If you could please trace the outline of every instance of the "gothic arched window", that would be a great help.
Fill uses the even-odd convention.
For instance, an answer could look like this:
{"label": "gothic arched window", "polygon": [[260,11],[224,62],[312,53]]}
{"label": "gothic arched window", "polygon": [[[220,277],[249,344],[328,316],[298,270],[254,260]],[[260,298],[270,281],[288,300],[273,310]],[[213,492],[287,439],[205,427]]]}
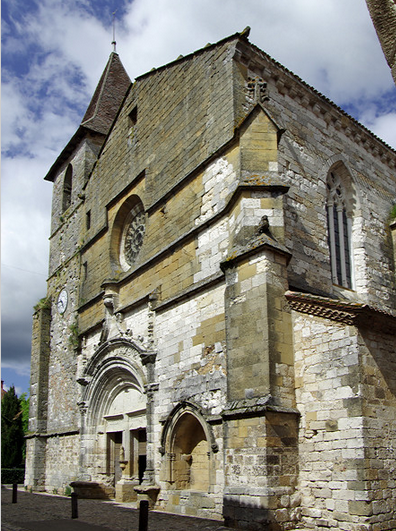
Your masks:
{"label": "gothic arched window", "polygon": [[332,277],[333,283],[348,288],[352,288],[351,259],[351,220],[347,212],[347,204],[345,195],[345,191],[340,178],[336,173],[330,172],[327,181],[327,212],[328,234],[330,253]]}
{"label": "gothic arched window", "polygon": [[73,169],[71,164],[69,164],[66,170],[63,186],[62,210],[63,212],[68,209],[71,204],[72,185]]}

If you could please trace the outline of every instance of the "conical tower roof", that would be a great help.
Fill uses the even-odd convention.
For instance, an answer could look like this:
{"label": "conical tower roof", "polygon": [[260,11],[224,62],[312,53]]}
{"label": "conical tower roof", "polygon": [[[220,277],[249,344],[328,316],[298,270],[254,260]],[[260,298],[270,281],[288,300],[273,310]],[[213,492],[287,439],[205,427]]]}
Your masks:
{"label": "conical tower roof", "polygon": [[84,136],[89,132],[103,135],[103,140],[108,133],[129,88],[132,83],[117,53],[112,52],[80,125],[76,132],[62,151],[46,175],[45,180],[54,181],[57,172],[62,164],[68,159]]}
{"label": "conical tower roof", "polygon": [[112,52],[110,56],[107,64],[81,123],[81,125],[93,131],[98,132],[103,134],[107,134],[129,87],[131,83],[129,76],[125,70],[117,53]]}

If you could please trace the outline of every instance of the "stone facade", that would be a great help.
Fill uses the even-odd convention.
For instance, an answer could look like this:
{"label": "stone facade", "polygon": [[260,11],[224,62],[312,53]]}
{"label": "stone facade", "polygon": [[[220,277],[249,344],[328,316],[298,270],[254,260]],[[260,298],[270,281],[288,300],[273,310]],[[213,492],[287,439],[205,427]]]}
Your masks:
{"label": "stone facade", "polygon": [[396,35],[396,5],[394,0],[366,0],[367,5],[375,28],[384,54],[388,64],[391,69],[392,75],[396,85],[396,49],[395,45]]}
{"label": "stone facade", "polygon": [[129,501],[147,498],[155,509],[226,520],[227,525],[250,529],[288,530],[300,527],[354,531],[382,531],[396,529],[396,477],[396,350],[395,223],[389,218],[396,191],[396,153],[340,109],[249,42],[246,30],[130,81],[117,55],[113,52],[83,122],[46,177],[54,183],[49,281],[46,302],[34,315],[32,358],[30,429],[25,485],[50,492],[71,485],[82,494]]}

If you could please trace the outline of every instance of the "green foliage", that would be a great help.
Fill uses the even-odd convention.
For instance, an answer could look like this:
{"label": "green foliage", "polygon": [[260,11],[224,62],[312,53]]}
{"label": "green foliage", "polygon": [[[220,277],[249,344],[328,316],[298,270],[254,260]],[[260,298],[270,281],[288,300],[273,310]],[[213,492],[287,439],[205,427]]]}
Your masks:
{"label": "green foliage", "polygon": [[16,395],[14,386],[11,386],[9,390],[3,397],[1,405],[1,462],[2,468],[20,467],[23,463],[24,433],[23,431],[21,401]]}
{"label": "green foliage", "polygon": [[[28,430],[29,416],[29,407],[30,399],[31,398],[27,397],[27,393],[23,393],[20,397],[20,402],[22,413],[22,428],[25,436],[28,433],[29,429]],[[25,443],[22,450],[23,456],[23,460],[25,460],[26,456],[26,443]]]}
{"label": "green foliage", "polygon": [[70,334],[69,337],[69,343],[72,347],[73,349],[77,349],[79,346],[79,337],[80,331],[79,331],[77,323],[76,323],[69,325],[69,330]]}
{"label": "green foliage", "polygon": [[46,297],[40,299],[38,303],[34,306],[34,311],[36,312],[42,309],[49,309],[51,306],[51,302],[50,298]]}
{"label": "green foliage", "polygon": [[65,496],[71,496],[72,491],[70,486],[66,486],[64,492]]}
{"label": "green foliage", "polygon": [[24,483],[25,469],[26,468],[2,468],[1,471],[1,483],[4,484],[22,484]]}
{"label": "green foliage", "polygon": [[390,215],[390,216],[392,220],[396,219],[396,204],[394,204],[391,210]]}
{"label": "green foliage", "polygon": [[24,434],[28,433],[29,411],[29,407],[30,399],[31,398],[27,397],[27,393],[23,393],[20,397],[20,402],[22,413],[22,426]]}

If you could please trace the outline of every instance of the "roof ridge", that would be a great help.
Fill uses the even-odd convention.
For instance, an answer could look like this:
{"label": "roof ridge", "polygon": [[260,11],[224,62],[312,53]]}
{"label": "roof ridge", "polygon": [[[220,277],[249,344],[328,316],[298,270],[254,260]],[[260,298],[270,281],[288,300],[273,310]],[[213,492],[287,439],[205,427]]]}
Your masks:
{"label": "roof ridge", "polygon": [[212,48],[219,46],[236,39],[244,38],[250,43],[248,39],[250,31],[250,27],[248,26],[241,32],[237,32],[227,37],[223,38],[215,43],[209,43],[202,47],[184,56],[182,55],[175,59],[156,68],[154,67],[149,71],[140,75],[135,78],[136,80],[140,80],[166,68],[170,66],[189,59],[194,56],[202,53],[207,51]]}
{"label": "roof ridge", "polygon": [[80,125],[99,133],[106,134],[109,129],[128,87],[130,86],[131,81],[121,61],[117,52],[112,51],[110,55],[107,63],[85,113]]}
{"label": "roof ridge", "polygon": [[[109,59],[103,72],[89,104],[80,125],[86,126],[87,123],[94,119],[98,112],[98,107],[109,75],[111,59],[116,52],[111,52]],[[85,118],[92,103],[95,97],[97,91],[98,92],[97,99],[93,105],[94,109],[92,116],[86,119]],[[100,90],[98,90],[100,86]]]}

